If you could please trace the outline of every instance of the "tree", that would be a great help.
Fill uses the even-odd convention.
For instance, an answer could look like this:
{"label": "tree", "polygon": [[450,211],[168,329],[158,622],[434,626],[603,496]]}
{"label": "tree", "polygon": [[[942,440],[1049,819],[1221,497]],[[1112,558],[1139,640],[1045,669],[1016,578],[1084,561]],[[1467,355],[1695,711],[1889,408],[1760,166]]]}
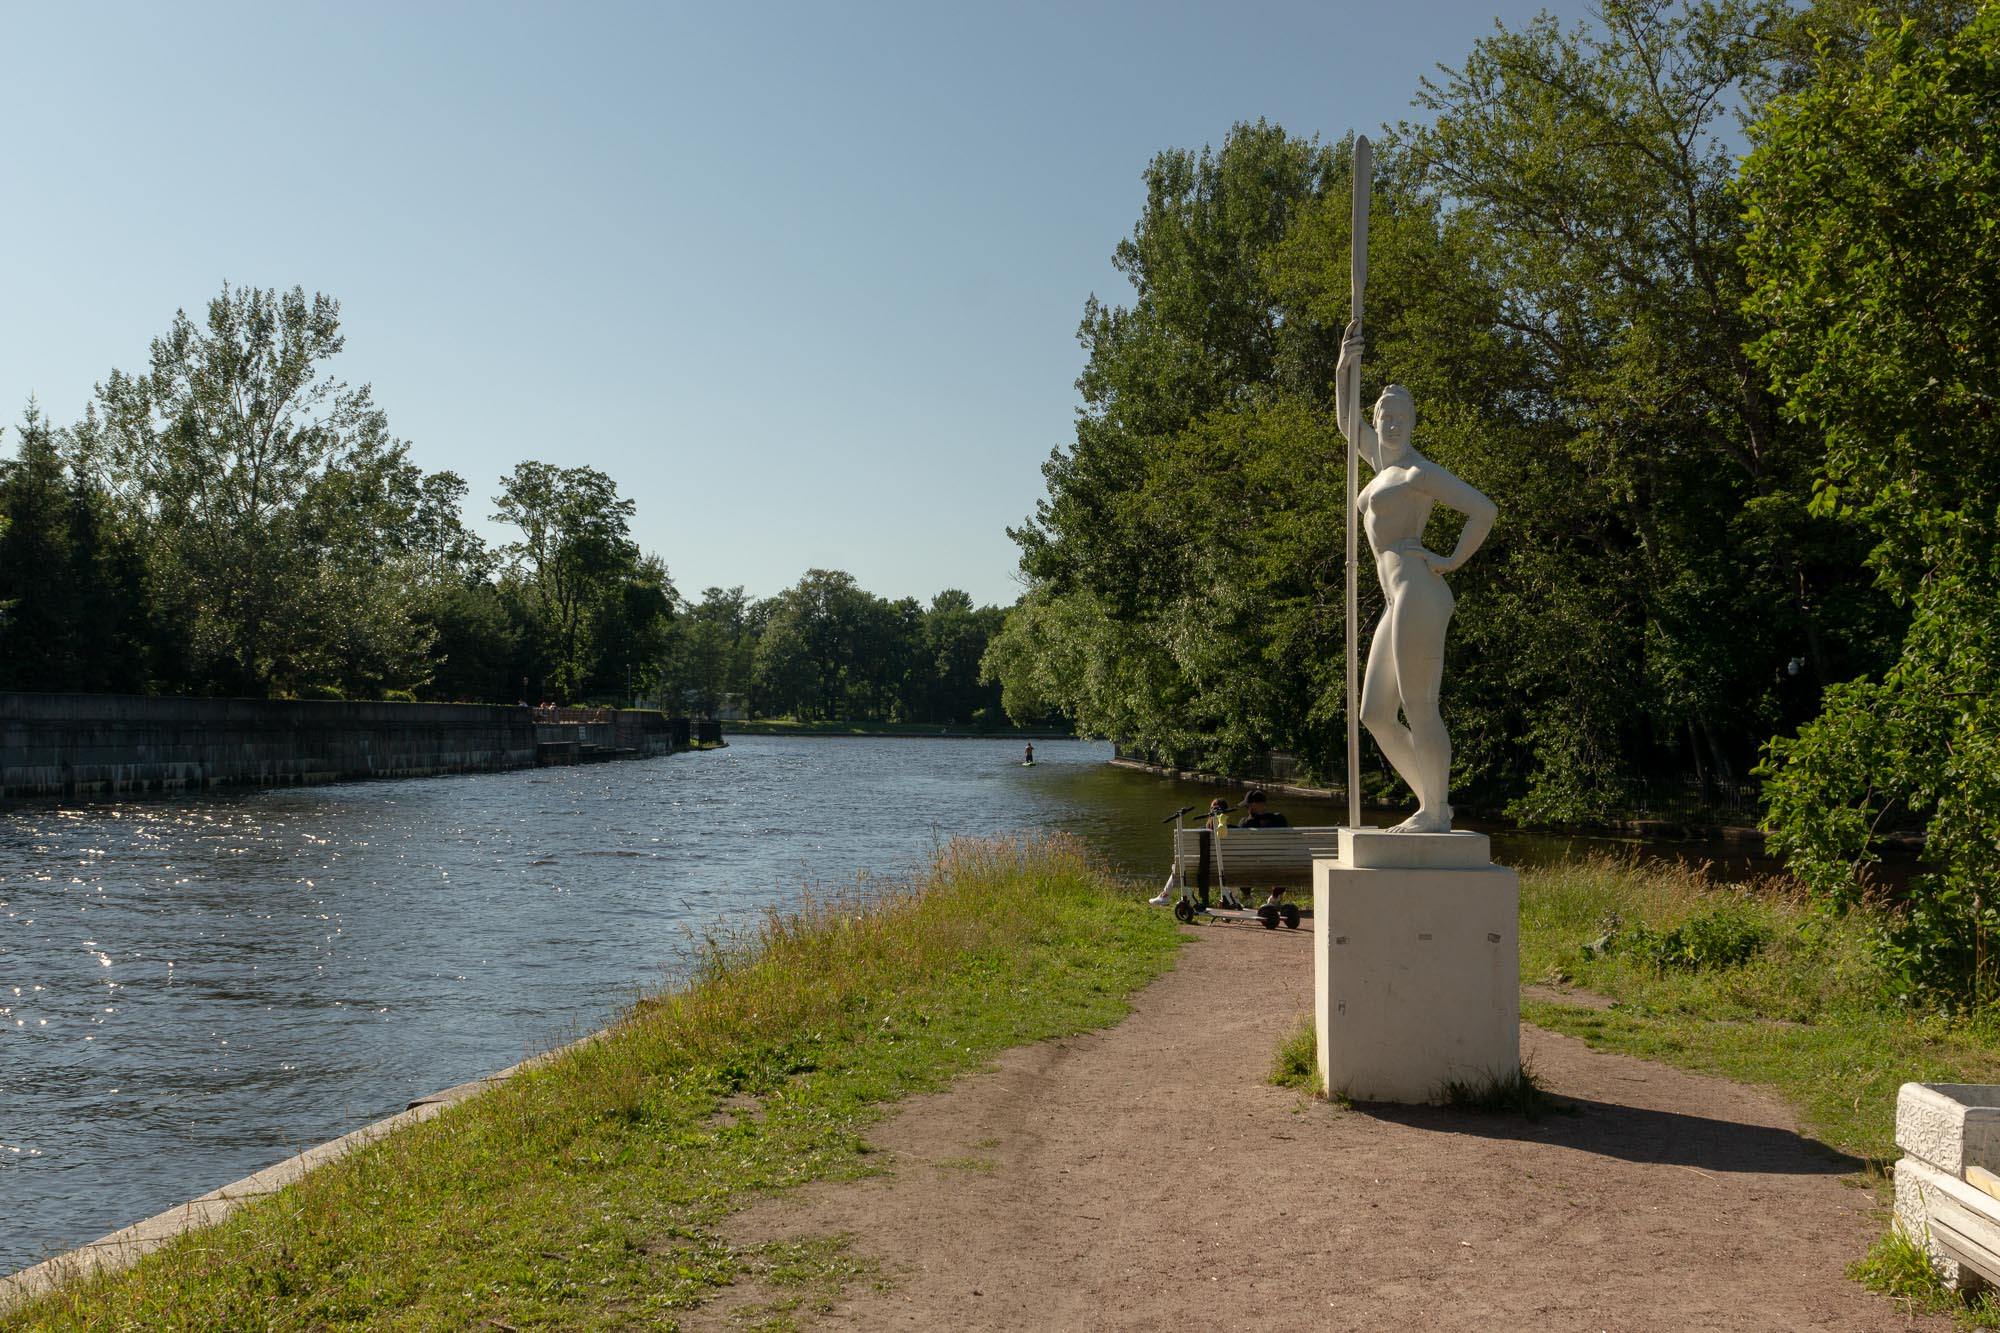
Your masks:
{"label": "tree", "polygon": [[808,719],[849,718],[889,719],[897,717],[913,654],[919,611],[913,600],[892,603],[864,591],[846,572],[812,569],[795,586],[751,611],[746,620],[757,625],[752,686],[759,711]]}
{"label": "tree", "polygon": [[18,432],[18,457],[0,468],[0,687],[19,690],[68,689],[77,672],[76,647],[71,637],[68,588],[48,577],[69,565],[68,503],[64,472],[47,423],[31,401]]}
{"label": "tree", "polygon": [[366,386],[354,389],[328,376],[324,365],[342,350],[337,303],[325,296],[224,286],[200,326],[179,311],[167,336],[152,341],[149,371],[137,376],[113,370],[69,441],[79,472],[107,486],[149,543],[154,593],[187,637],[189,684],[198,689],[258,694],[319,683],[354,686],[409,685],[421,680],[427,644],[396,591],[400,571],[380,559],[384,542],[374,523],[400,521],[400,513],[347,512],[332,500],[363,475],[381,479],[408,469],[404,444],[393,439]]}
{"label": "tree", "polygon": [[430,700],[498,703],[529,702],[522,677],[528,673],[519,660],[522,633],[499,590],[485,579],[441,581],[428,587],[417,614],[433,641],[433,664],[421,696]]}
{"label": "tree", "polygon": [[[1410,168],[1442,200],[1500,300],[1494,323],[1521,356],[1512,387],[1548,458],[1514,498],[1506,523],[1531,527],[1512,548],[1533,561],[1533,576],[1515,581],[1504,615],[1461,614],[1489,658],[1518,661],[1516,692],[1536,701],[1536,779],[1522,812],[1556,817],[1601,814],[1616,769],[1670,755],[1704,775],[1741,772],[1763,736],[1809,717],[1821,687],[1844,671],[1879,662],[1884,626],[1858,572],[1861,549],[1851,528],[1809,511],[1811,442],[1783,422],[1743,348],[1758,328],[1742,307],[1742,223],[1734,196],[1728,110],[1765,84],[1782,7],[1756,0],[1671,5],[1659,0],[1623,0],[1567,31],[1548,15],[1478,42],[1464,67],[1426,85],[1419,102],[1435,119],[1405,130]],[[1553,623],[1584,631],[1595,650],[1587,672],[1547,651]],[[1530,626],[1533,641],[1508,634],[1506,625]]]}
{"label": "tree", "polygon": [[104,495],[64,465],[57,435],[31,401],[20,428],[18,457],[0,464],[0,689],[47,691],[138,691],[149,685],[152,654],[150,612],[139,548],[112,517]]}
{"label": "tree", "polygon": [[1031,588],[984,656],[1012,717],[1060,709],[1087,732],[1117,736],[1182,758],[1244,763],[1279,742],[1328,758],[1338,746],[1327,720],[1338,715],[1338,588],[1339,506],[1325,507],[1339,454],[1323,409],[1339,326],[1306,317],[1277,285],[1276,259],[1285,240],[1347,184],[1345,154],[1262,122],[1235,127],[1219,150],[1161,152],[1147,168],[1140,220],[1114,257],[1133,288],[1129,307],[1089,301],[1078,334],[1090,357],[1078,385],[1085,401],[1072,444],[1053,453],[1044,468],[1049,494],[1031,521],[1013,532]]}
{"label": "tree", "polygon": [[665,707],[684,708],[705,717],[716,717],[728,699],[745,695],[750,688],[756,637],[749,624],[750,603],[741,585],[730,588],[712,587],[703,590],[701,602],[679,608],[661,668]]}
{"label": "tree", "polygon": [[1988,7],[1955,31],[1915,20],[1873,22],[1860,43],[1828,47],[1810,79],[1772,103],[1754,136],[1741,187],[1750,215],[1748,308],[1769,326],[1752,350],[1794,417],[1822,443],[1811,504],[1817,514],[1858,524],[1875,541],[1869,560],[1885,592],[1911,616],[1897,659],[1877,678],[1862,677],[1830,690],[1819,718],[1769,749],[1770,823],[1794,870],[1836,911],[1855,899],[1885,823],[1916,818],[1926,826],[1925,871],[1910,883],[1908,916],[1882,947],[1906,995],[1951,1003],[1991,1001],[2000,968],[1988,944],[1998,924],[1993,886],[2000,881],[2000,426],[1995,420],[2000,384],[2000,232],[1991,203],[2000,193],[2000,12]]}
{"label": "tree", "polygon": [[585,688],[596,666],[590,636],[592,623],[638,564],[640,552],[628,533],[634,502],[619,498],[614,480],[590,467],[563,468],[531,460],[517,465],[502,481],[493,519],[519,527],[521,537],[501,550],[542,643],[548,685],[565,700],[577,697]]}
{"label": "tree", "polygon": [[976,608],[970,595],[959,589],[948,589],[936,595],[922,617],[907,713],[927,721],[964,725],[984,716],[995,716],[1000,699],[997,691],[982,684],[981,667],[987,647],[1006,615],[997,607]]}
{"label": "tree", "polygon": [[591,642],[595,666],[586,683],[586,692],[594,698],[617,698],[627,707],[637,698],[654,693],[662,678],[662,663],[667,653],[678,596],[663,561],[651,554],[638,558],[608,589],[591,622]]}

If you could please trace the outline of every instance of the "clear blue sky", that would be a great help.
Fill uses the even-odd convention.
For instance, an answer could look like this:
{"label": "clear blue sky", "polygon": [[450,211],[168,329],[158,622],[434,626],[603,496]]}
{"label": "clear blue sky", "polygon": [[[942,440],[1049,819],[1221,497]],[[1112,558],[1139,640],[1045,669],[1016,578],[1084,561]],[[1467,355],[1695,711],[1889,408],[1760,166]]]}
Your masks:
{"label": "clear blue sky", "polygon": [[[1138,216],[1145,163],[1161,148],[1219,143],[1233,122],[1266,117],[1295,133],[1334,137],[1404,118],[1421,75],[1461,59],[1497,18],[1517,27],[1542,6],[1505,2],[785,5],[71,4],[0,0],[0,420],[12,427],[31,393],[59,424],[73,420],[111,367],[137,370],[178,307],[196,314],[224,282],[324,291],[341,301],[348,346],[335,369],[373,390],[422,467],[457,470],[472,484],[467,514],[484,528],[498,476],[526,457],[604,469],[638,505],[635,536],[663,557],[683,592],[738,582],[765,596],[814,566],[848,569],[867,589],[892,597],[963,587],[981,602],[1010,602],[1019,592],[1007,527],[1033,512],[1047,452],[1071,438],[1081,352],[1073,337],[1086,298],[1127,299],[1109,256]],[[1574,19],[1583,0],[1549,6]]]}

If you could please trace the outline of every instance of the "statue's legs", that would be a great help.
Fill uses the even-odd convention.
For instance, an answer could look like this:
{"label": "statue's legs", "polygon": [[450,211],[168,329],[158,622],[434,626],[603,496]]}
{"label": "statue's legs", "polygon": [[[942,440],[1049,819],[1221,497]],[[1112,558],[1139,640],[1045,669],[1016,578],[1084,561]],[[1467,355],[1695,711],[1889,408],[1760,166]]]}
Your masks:
{"label": "statue's legs", "polygon": [[1450,744],[1439,707],[1445,633],[1455,604],[1449,589],[1427,563],[1391,551],[1380,562],[1387,607],[1372,641],[1361,703],[1361,719],[1395,769],[1417,796],[1420,809],[1399,828],[1406,831],[1448,831],[1452,820],[1448,797]]}

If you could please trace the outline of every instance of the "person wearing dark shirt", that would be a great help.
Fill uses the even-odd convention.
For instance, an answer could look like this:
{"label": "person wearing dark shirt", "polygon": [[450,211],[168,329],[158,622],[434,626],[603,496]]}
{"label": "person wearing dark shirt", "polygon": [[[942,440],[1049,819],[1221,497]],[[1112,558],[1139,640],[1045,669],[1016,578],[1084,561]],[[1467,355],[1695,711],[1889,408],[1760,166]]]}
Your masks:
{"label": "person wearing dark shirt", "polygon": [[[1285,816],[1267,808],[1266,793],[1259,789],[1253,789],[1246,794],[1244,801],[1244,816],[1235,827],[1247,829],[1289,827],[1289,822]],[[1266,905],[1281,907],[1284,893],[1283,888],[1271,887]]]}
{"label": "person wearing dark shirt", "polygon": [[1245,815],[1235,827],[1242,828],[1257,828],[1290,827],[1286,817],[1267,808],[1265,791],[1253,790],[1247,793],[1244,803]]}

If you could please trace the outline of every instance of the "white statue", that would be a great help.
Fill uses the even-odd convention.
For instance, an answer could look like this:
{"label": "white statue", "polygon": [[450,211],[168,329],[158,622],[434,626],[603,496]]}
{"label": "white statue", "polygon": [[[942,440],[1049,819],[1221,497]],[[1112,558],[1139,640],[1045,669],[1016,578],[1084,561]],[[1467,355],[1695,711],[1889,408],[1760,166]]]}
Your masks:
{"label": "white statue", "polygon": [[[1347,326],[1335,379],[1337,413],[1342,432],[1376,472],[1356,500],[1387,604],[1370,646],[1360,701],[1360,719],[1397,772],[1416,794],[1420,808],[1394,832],[1446,832],[1453,814],[1447,799],[1451,748],[1439,707],[1445,636],[1455,601],[1442,576],[1461,567],[1487,538],[1498,513],[1492,500],[1411,446],[1416,409],[1408,389],[1392,384],[1381,391],[1372,428],[1360,416],[1357,388],[1364,341],[1358,324]],[[1422,538],[1434,503],[1467,515],[1454,551],[1447,557],[1424,548]]]}

